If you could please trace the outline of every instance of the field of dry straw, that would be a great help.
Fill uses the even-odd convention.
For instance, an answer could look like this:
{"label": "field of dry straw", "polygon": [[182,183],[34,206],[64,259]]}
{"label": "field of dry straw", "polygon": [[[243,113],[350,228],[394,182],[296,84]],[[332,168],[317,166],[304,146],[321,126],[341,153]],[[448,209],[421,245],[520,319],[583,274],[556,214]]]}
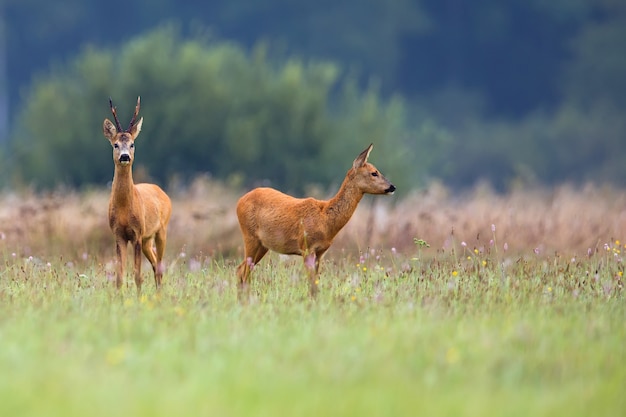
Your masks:
{"label": "field of dry straw", "polygon": [[[436,184],[402,197],[365,197],[347,226],[340,233],[326,256],[357,255],[368,249],[394,250],[409,256],[417,250],[413,239],[425,240],[431,247],[422,254],[436,256],[464,243],[470,248],[483,249],[495,244],[499,252],[514,255],[525,253],[560,254],[564,256],[583,256],[619,239],[626,240],[626,191],[596,186],[579,187],[563,186],[552,189],[514,191],[504,195],[496,194],[484,186],[458,196],[441,185]],[[87,192],[59,191],[45,194],[6,192],[0,195],[0,252],[19,257],[49,257],[59,256],[68,261],[77,262],[89,260],[103,262],[114,257],[113,239],[107,223],[108,189]],[[241,240],[235,213],[235,203],[244,190],[233,191],[219,183],[201,177],[184,190],[169,192],[173,201],[173,214],[169,229],[166,261],[178,255],[238,258],[242,255]],[[497,242],[492,242],[492,226],[497,227]]]}

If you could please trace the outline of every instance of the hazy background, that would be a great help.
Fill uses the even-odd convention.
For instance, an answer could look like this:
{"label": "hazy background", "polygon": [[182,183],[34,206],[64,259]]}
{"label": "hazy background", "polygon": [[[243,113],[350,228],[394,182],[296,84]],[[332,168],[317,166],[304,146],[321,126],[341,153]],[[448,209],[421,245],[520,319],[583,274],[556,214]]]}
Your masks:
{"label": "hazy background", "polygon": [[622,0],[350,0],[339,1],[267,0],[110,0],[105,2],[89,0],[1,0],[0,13],[0,186],[11,188],[31,185],[37,188],[104,186],[112,178],[111,147],[101,134],[102,120],[110,116],[108,97],[112,97],[124,126],[129,122],[137,95],[142,95],[143,131],[137,142],[136,175],[170,187],[183,186],[199,174],[208,174],[231,185],[246,187],[263,183],[301,194],[316,186],[325,190],[337,185],[354,157],[372,141],[375,146],[370,159],[403,191],[419,187],[435,179],[460,190],[484,180],[503,192],[515,186],[596,183],[626,184],[626,3]]}

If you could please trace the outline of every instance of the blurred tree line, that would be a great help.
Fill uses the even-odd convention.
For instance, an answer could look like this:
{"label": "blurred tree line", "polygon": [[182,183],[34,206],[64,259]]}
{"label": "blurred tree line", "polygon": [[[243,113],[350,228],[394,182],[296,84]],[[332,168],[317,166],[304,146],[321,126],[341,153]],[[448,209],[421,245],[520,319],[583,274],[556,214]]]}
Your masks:
{"label": "blurred tree line", "polygon": [[300,0],[215,0],[209,3],[189,0],[111,0],[107,2],[65,0],[62,4],[33,0],[4,0],[0,5],[0,136],[4,183],[41,186],[102,184],[113,175],[108,145],[101,133],[102,120],[109,115],[107,99],[111,95],[122,119],[130,116],[136,96],[141,95],[145,125],[137,144],[141,171],[163,183],[207,172],[219,178],[249,185],[263,181],[299,193],[309,184],[329,185],[340,180],[355,155],[372,141],[376,146],[371,158],[399,187],[409,188],[437,177],[458,188],[486,179],[501,190],[518,183],[601,182],[626,183],[626,53],[626,3],[619,0],[396,0],[357,0],[308,2]]}

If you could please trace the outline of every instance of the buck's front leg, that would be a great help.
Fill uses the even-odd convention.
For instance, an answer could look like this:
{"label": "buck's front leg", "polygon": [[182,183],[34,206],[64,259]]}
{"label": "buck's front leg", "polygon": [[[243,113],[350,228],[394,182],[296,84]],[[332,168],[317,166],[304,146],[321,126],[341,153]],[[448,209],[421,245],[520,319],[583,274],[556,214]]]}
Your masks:
{"label": "buck's front leg", "polygon": [[135,278],[135,282],[137,289],[137,296],[139,297],[141,294],[142,279],[141,275],[141,271],[142,257],[141,259],[142,251],[142,245],[141,241],[137,241],[139,242],[134,243],[134,264]]}
{"label": "buck's front leg", "polygon": [[123,283],[125,268],[126,258],[126,254],[127,246],[125,241],[120,240],[116,240],[117,269],[116,281],[116,285],[117,289],[120,289]]}

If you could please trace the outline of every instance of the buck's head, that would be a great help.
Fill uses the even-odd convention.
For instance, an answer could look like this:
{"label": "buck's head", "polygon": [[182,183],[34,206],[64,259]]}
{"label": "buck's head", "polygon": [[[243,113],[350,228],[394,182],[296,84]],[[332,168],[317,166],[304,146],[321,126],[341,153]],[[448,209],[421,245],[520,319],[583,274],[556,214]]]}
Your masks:
{"label": "buck's head", "polygon": [[112,103],[112,99],[109,99],[111,110],[115,121],[114,125],[109,119],[105,119],[103,125],[103,131],[104,135],[110,142],[113,148],[113,157],[115,165],[131,165],[134,159],[134,141],[140,132],[143,121],[143,117],[136,121],[140,107],[140,96],[138,98],[135,111],[128,128],[125,130],[122,129],[116,114],[116,110]]}
{"label": "buck's head", "polygon": [[370,194],[393,194],[396,189],[396,187],[380,173],[376,167],[370,163],[366,162],[373,147],[371,143],[364,151],[360,153],[354,161],[353,166],[348,175],[354,182],[362,192]]}

